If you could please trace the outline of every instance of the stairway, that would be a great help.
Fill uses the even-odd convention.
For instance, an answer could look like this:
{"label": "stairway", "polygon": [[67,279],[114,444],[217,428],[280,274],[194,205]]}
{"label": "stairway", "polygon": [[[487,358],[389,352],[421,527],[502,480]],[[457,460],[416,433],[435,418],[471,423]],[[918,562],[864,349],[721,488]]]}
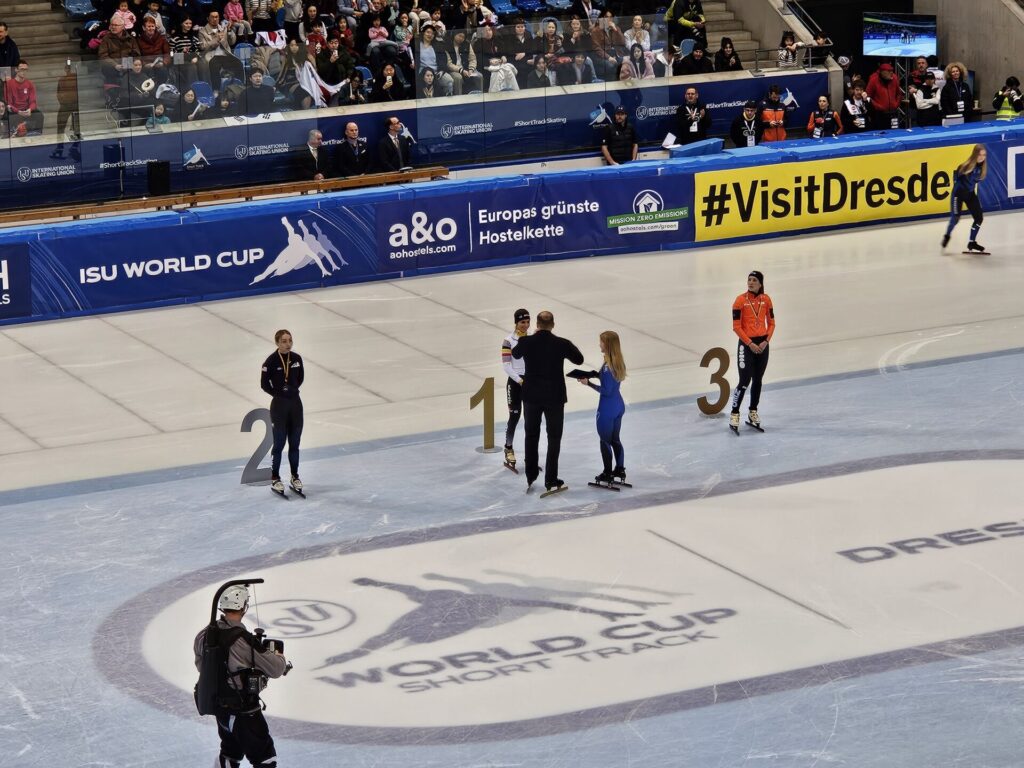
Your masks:
{"label": "stairway", "polygon": [[54,10],[49,0],[16,0],[12,3],[0,2],[0,18],[8,24],[8,34],[17,44],[21,55],[29,64],[29,78],[36,87],[38,108],[45,114],[44,135],[54,134],[58,107],[56,87],[58,78],[64,74],[66,61],[70,59],[74,64],[80,61],[82,52],[78,40],[73,37],[72,31],[82,23],[70,20],[59,6]]}
{"label": "stairway", "polygon": [[753,38],[751,32],[744,29],[742,22],[736,19],[735,14],[728,10],[727,2],[721,1],[709,1],[702,4],[704,9],[708,44],[708,54],[713,57],[715,52],[719,50],[722,37],[730,37],[736,50],[745,66],[749,67],[753,65],[755,50],[761,47],[759,41]]}

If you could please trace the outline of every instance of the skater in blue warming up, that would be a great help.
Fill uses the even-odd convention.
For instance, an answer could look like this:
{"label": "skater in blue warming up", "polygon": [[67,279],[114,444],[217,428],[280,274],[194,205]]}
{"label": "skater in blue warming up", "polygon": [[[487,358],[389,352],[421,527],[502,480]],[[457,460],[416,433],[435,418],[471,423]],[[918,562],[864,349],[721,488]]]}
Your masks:
{"label": "skater in blue warming up", "polygon": [[604,331],[599,338],[600,349],[605,359],[599,373],[600,385],[593,384],[588,377],[579,380],[601,394],[595,422],[600,440],[600,448],[603,464],[603,471],[595,477],[595,485],[606,487],[625,485],[624,451],[620,438],[620,429],[625,407],[620,391],[620,384],[627,376],[618,333],[611,331]]}
{"label": "skater in blue warming up", "polygon": [[966,252],[987,253],[977,241],[977,236],[983,220],[983,214],[976,190],[978,183],[986,178],[987,170],[987,152],[982,144],[975,145],[969,158],[956,169],[954,187],[951,197],[951,215],[947,230],[941,242],[944,249],[948,244],[953,230],[959,220],[963,206],[966,205],[974,218]]}

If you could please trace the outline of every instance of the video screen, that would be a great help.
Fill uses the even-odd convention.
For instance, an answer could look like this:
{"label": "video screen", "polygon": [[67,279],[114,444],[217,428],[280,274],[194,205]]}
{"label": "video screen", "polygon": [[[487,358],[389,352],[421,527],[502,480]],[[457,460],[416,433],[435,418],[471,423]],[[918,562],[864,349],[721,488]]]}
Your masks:
{"label": "video screen", "polygon": [[912,57],[937,55],[937,17],[933,15],[903,14],[864,12],[863,17],[863,56]]}

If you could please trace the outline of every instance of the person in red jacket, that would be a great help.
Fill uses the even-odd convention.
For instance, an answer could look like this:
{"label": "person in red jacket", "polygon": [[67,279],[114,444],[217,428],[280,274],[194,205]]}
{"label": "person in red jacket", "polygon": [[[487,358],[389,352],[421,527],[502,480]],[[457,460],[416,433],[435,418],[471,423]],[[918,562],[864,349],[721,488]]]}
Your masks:
{"label": "person in red jacket", "polygon": [[5,98],[9,111],[10,129],[12,135],[25,135],[28,131],[41,132],[43,127],[44,117],[37,107],[36,89],[31,80],[27,79],[28,63],[22,58],[17,65],[14,77],[5,81]]}
{"label": "person in red jacket", "polygon": [[763,127],[762,143],[783,141],[787,138],[785,124],[786,118],[786,106],[781,100],[781,89],[776,83],[768,88],[767,98],[760,105],[759,110],[760,120]]}
{"label": "person in red jacket", "polygon": [[904,94],[895,75],[893,66],[887,62],[879,65],[878,70],[869,77],[866,93],[871,103],[873,127],[877,130],[895,129],[899,127],[899,117],[898,113]]}
{"label": "person in red jacket", "polygon": [[739,382],[733,393],[730,428],[738,434],[740,408],[746,389],[750,386],[750,396],[748,423],[756,429],[761,430],[761,423],[757,412],[763,377],[769,359],[769,342],[775,330],[775,319],[772,301],[764,292],[763,274],[755,269],[747,277],[747,290],[736,298],[732,307],[733,330],[738,337],[737,362],[739,374]]}

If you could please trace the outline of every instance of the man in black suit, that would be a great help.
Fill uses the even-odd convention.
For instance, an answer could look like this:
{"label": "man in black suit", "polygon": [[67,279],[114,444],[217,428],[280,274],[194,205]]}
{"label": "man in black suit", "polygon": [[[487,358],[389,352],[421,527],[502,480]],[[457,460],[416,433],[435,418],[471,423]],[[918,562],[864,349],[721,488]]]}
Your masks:
{"label": "man in black suit", "polygon": [[296,177],[300,180],[308,180],[323,181],[328,174],[330,165],[326,151],[322,147],[322,133],[316,129],[311,129],[308,134],[307,144],[294,152],[294,163]]}
{"label": "man in black suit", "polygon": [[511,352],[514,358],[525,360],[528,375],[523,377],[522,394],[525,413],[525,464],[528,487],[532,485],[539,473],[538,452],[541,418],[546,422],[547,454],[545,468],[545,486],[548,491],[565,485],[557,475],[565,405],[567,398],[564,371],[564,359],[580,366],[585,359],[574,343],[553,334],[554,320],[551,311],[541,311],[537,316],[535,334],[521,338]]}
{"label": "man in black suit", "polygon": [[399,170],[410,165],[411,149],[411,140],[406,136],[402,135],[402,124],[397,116],[388,117],[385,125],[387,133],[380,141],[378,145],[378,170],[385,172]]}
{"label": "man in black suit", "polygon": [[360,176],[368,171],[369,157],[366,139],[359,136],[359,128],[355,122],[348,122],[345,128],[345,136],[336,151],[336,163],[339,176],[344,177]]}

